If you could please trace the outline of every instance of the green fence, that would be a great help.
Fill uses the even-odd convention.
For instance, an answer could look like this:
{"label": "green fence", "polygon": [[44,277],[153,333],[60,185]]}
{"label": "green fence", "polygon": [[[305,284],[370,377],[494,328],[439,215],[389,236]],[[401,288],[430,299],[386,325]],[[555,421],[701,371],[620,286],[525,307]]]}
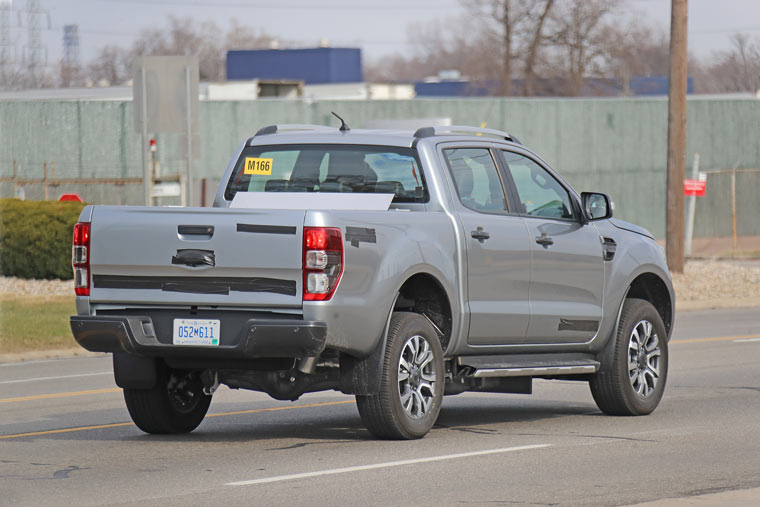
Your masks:
{"label": "green fence", "polygon": [[[642,99],[483,99],[417,99],[405,101],[318,101],[267,100],[201,103],[200,159],[194,163],[194,177],[217,181],[238,144],[264,125],[279,123],[309,123],[337,125],[330,112],[336,111],[353,127],[361,127],[373,119],[450,118],[454,124],[479,125],[485,121],[488,127],[507,130],[537,152],[579,189],[609,192],[616,204],[616,216],[648,227],[657,237],[664,237],[667,124],[667,102],[664,98]],[[0,177],[11,177],[15,160],[18,177],[43,178],[43,165],[55,164],[56,178],[133,178],[141,176],[140,136],[133,129],[132,103],[128,101],[0,101]],[[691,98],[688,102],[687,162],[690,166],[695,151],[701,154],[700,169],[760,168],[760,99]],[[695,232],[696,237],[731,235],[730,176],[710,175],[706,197],[698,199]],[[740,235],[760,235],[760,173],[741,173],[737,178],[737,222]],[[163,173],[175,172],[184,165],[181,135],[158,135],[159,157]],[[84,197],[93,202],[141,203],[142,195],[138,185],[121,185],[97,192],[90,188]],[[12,196],[14,188],[9,182],[0,183],[0,196]],[[44,198],[38,193],[27,198]],[[117,200],[110,193],[118,192]]]}

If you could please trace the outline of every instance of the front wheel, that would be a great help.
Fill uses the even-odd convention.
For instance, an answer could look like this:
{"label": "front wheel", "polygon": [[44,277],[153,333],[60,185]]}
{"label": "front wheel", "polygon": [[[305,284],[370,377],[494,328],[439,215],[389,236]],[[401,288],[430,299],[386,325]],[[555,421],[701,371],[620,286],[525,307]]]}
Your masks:
{"label": "front wheel", "polygon": [[668,338],[663,322],[655,308],[649,302],[638,299],[627,299],[624,303],[616,336],[608,344],[603,356],[600,371],[593,376],[590,382],[591,392],[599,408],[606,414],[627,416],[646,415],[654,411],[662,398],[667,378],[668,364]]}
{"label": "front wheel", "polygon": [[124,398],[131,417],[135,424],[144,432],[154,434],[169,434],[188,433],[194,430],[203,420],[211,402],[211,396],[204,393],[202,384],[198,373],[179,370],[173,370],[161,365],[158,372],[156,385],[150,389],[124,389]]}
{"label": "front wheel", "polygon": [[356,395],[356,402],[363,423],[374,436],[385,439],[415,439],[424,437],[434,425],[440,411],[444,387],[443,354],[439,339],[433,326],[420,314],[405,312],[395,312],[391,319],[388,333],[379,393],[375,395]]}

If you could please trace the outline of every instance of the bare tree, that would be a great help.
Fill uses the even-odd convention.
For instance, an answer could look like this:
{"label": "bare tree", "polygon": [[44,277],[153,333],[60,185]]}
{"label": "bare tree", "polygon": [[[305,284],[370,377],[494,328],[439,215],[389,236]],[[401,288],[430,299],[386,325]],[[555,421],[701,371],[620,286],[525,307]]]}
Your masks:
{"label": "bare tree", "polygon": [[58,63],[57,67],[58,79],[58,85],[62,87],[84,86],[85,82],[85,72],[80,66],[69,63],[62,59]]}
{"label": "bare tree", "polygon": [[268,47],[272,38],[264,33],[259,33],[234,21],[226,33],[214,22],[208,21],[199,24],[190,18],[169,17],[167,26],[145,29],[129,48],[106,46],[101,49],[87,68],[87,76],[92,82],[105,81],[114,85],[129,80],[131,73],[131,62],[139,56],[197,55],[199,59],[199,72],[201,81],[219,81],[225,78],[225,58],[227,49],[250,49]]}
{"label": "bare tree", "polygon": [[129,78],[130,72],[127,66],[128,58],[127,53],[124,49],[114,45],[108,45],[101,48],[89,65],[87,69],[87,75],[89,80],[93,83],[105,82],[111,85],[121,84]]}
{"label": "bare tree", "polygon": [[407,36],[411,50],[407,55],[395,54],[384,57],[365,68],[365,76],[368,80],[387,81],[421,80],[447,70],[457,70],[464,77],[477,82],[492,82],[499,79],[499,69],[493,65],[494,48],[498,48],[498,43],[492,40],[489,33],[479,31],[478,21],[474,18],[463,18],[460,17],[414,24],[409,27]]}
{"label": "bare tree", "polygon": [[701,67],[705,70],[699,73],[700,91],[715,93],[760,92],[760,38],[752,39],[745,34],[736,33],[732,38],[732,48],[714,54],[711,62]]}
{"label": "bare tree", "polygon": [[537,17],[532,34],[529,39],[528,49],[526,53],[524,71],[524,80],[523,95],[527,96],[531,96],[535,94],[534,89],[535,66],[538,53],[546,37],[543,32],[546,21],[554,4],[554,0],[546,0],[543,5],[539,4],[537,8],[531,10],[529,18],[533,18]]}
{"label": "bare tree", "polygon": [[630,79],[634,76],[667,76],[669,72],[669,41],[668,36],[665,32],[652,29],[649,24],[639,18],[633,17],[627,23],[607,24],[601,32],[599,39],[603,62],[602,73],[610,78],[614,78],[622,84],[624,95],[630,94]]}
{"label": "bare tree", "polygon": [[607,43],[610,39],[610,16],[615,8],[621,4],[622,0],[565,0],[560,2],[552,17],[551,24],[552,41],[557,52],[555,64],[564,68],[564,77],[567,82],[567,95],[576,96],[581,94],[588,73],[601,74],[602,61],[607,49]]}
{"label": "bare tree", "polygon": [[533,85],[535,74],[536,61],[539,53],[548,40],[544,32],[547,20],[555,4],[555,0],[461,0],[466,10],[484,22],[483,30],[492,34],[490,38],[498,41],[497,49],[501,59],[492,62],[501,68],[502,95],[508,96],[513,94],[513,82],[515,75],[515,63],[522,63],[524,83],[522,91],[524,95],[534,95]]}

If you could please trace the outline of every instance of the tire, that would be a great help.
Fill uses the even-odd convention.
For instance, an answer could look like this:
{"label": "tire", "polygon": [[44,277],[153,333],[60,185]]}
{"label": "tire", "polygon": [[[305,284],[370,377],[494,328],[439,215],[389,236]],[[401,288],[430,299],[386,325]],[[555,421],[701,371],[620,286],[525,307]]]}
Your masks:
{"label": "tire", "polygon": [[591,393],[600,410],[606,414],[618,416],[635,416],[651,414],[661,401],[667,379],[668,363],[668,338],[662,319],[656,310],[649,302],[638,299],[627,299],[624,303],[617,332],[614,338],[610,340],[603,354],[601,369],[590,380]]}
{"label": "tire", "polygon": [[375,395],[356,395],[358,410],[364,425],[375,437],[383,439],[409,440],[423,438],[430,430],[436,421],[440,411],[444,388],[443,354],[439,339],[433,326],[420,314],[405,312],[397,312],[392,315],[388,333],[379,392]]}
{"label": "tire", "polygon": [[204,393],[198,373],[179,370],[173,370],[161,365],[158,372],[156,385],[150,389],[123,389],[124,397],[130,415],[133,421],[142,431],[152,434],[178,434],[191,432],[201,423],[205,416],[211,401],[211,396]]}

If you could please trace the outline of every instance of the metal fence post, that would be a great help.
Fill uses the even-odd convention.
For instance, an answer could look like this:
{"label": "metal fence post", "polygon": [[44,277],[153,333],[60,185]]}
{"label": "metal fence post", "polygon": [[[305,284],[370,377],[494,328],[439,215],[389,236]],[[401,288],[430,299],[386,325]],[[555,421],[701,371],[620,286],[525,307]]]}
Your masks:
{"label": "metal fence post", "polygon": [[48,171],[47,162],[43,162],[43,171],[44,173],[43,178],[44,194],[44,198],[46,201],[49,200],[48,174]]}
{"label": "metal fence post", "polygon": [[[686,257],[690,256],[691,252],[695,215],[696,191],[690,196],[689,205],[689,211],[685,247],[685,255]],[[698,172],[700,155],[697,151],[694,155],[694,159],[692,167],[692,180],[698,180]]]}
{"label": "metal fence post", "polygon": [[737,236],[736,195],[736,173],[737,165],[734,165],[731,175],[731,204],[732,226],[733,254],[736,254],[738,240]]}
{"label": "metal fence post", "polygon": [[187,141],[187,162],[186,171],[187,169],[185,184],[186,185],[185,198],[183,198],[182,206],[194,206],[194,200],[193,182],[192,171],[192,135],[193,137],[192,122],[191,71],[190,65],[185,67],[186,117]]}

